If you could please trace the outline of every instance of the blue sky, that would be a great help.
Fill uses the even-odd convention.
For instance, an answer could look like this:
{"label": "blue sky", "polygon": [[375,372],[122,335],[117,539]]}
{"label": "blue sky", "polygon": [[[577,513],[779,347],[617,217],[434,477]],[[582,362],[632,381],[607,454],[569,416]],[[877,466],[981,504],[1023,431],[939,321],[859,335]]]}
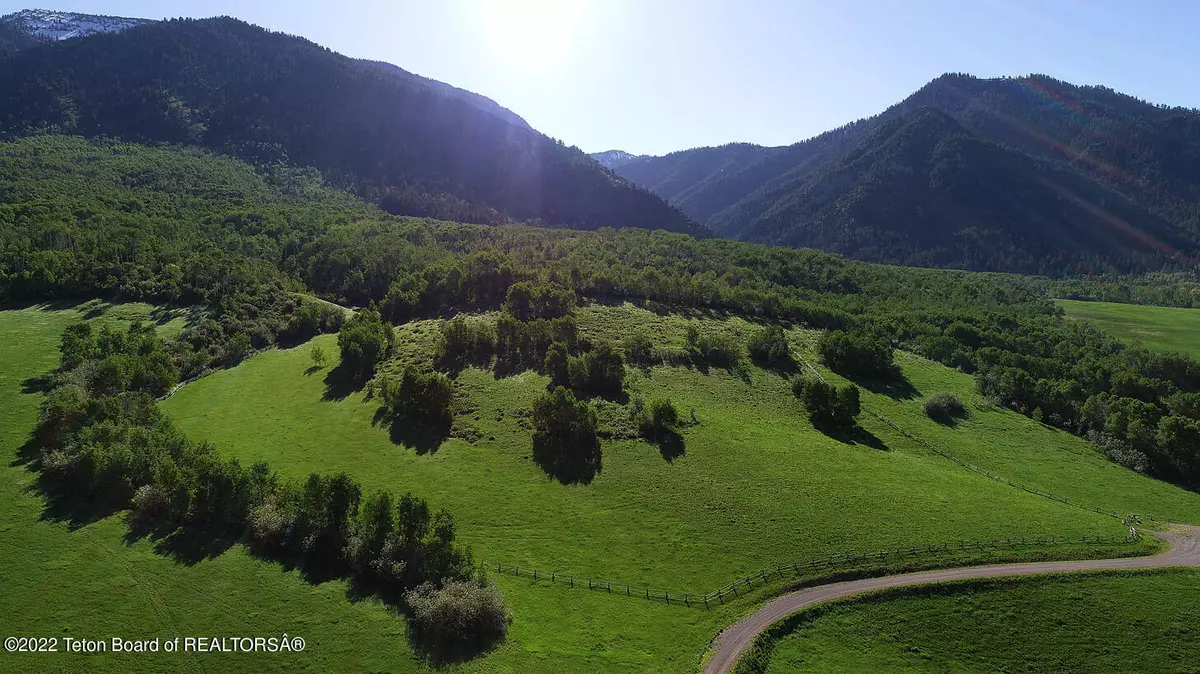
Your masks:
{"label": "blue sky", "polygon": [[[791,143],[887,108],[942,72],[966,72],[984,77],[1040,72],[1079,84],[1103,84],[1157,103],[1200,107],[1200,0],[821,0],[342,0],[333,3],[304,0],[159,0],[58,0],[53,9],[142,17],[231,15],[276,30],[300,35],[348,55],[387,61],[414,72],[486,95],[521,115],[541,131],[589,151],[616,149],[652,154],[735,141],[775,145]],[[29,6],[0,0],[0,15]]]}

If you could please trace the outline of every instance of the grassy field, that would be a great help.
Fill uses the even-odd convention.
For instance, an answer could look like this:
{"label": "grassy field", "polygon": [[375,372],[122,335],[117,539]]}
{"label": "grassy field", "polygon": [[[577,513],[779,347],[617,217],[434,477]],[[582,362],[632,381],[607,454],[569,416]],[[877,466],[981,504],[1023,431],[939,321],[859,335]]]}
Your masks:
{"label": "grassy field", "polygon": [[[1188,522],[1200,522],[1200,495],[1127,469],[1106,459],[1095,447],[1081,438],[1032,420],[1011,410],[993,406],[976,393],[973,377],[912,354],[897,352],[897,361],[902,367],[909,385],[903,394],[864,392],[863,403],[920,438],[949,453],[1017,483],[1096,508]],[[952,427],[934,423],[924,414],[924,398],[936,392],[952,392],[967,405],[969,416]],[[928,450],[900,436],[888,441],[899,448],[929,454]],[[822,373],[832,381],[844,380],[822,368]],[[864,415],[863,425],[873,429],[872,420]],[[880,438],[891,430],[883,427]]]}
{"label": "grassy field", "polygon": [[996,672],[1195,672],[1200,644],[1200,573],[1193,571],[1065,576],[972,582],[888,591],[803,612],[787,622],[790,633],[776,641],[766,672]]}
{"label": "grassy field", "polygon": [[[454,512],[464,538],[483,560],[702,593],[750,570],[805,557],[949,540],[1045,535],[1114,534],[1122,531],[1118,521],[1031,496],[968,472],[903,440],[880,423],[866,428],[893,451],[843,443],[814,430],[782,377],[751,367],[748,381],[718,369],[705,374],[684,368],[662,367],[632,376],[631,388],[647,397],[668,396],[686,413],[693,407],[700,425],[685,431],[685,454],[667,461],[653,445],[630,441],[605,443],[602,471],[590,485],[564,485],[548,478],[530,458],[530,432],[518,419],[548,380],[532,372],[500,379],[483,370],[466,370],[459,379],[470,412],[455,423],[474,442],[453,436],[433,452],[422,453],[391,441],[388,429],[372,425],[379,403],[360,392],[336,401],[325,400],[323,372],[309,372],[308,347],[264,353],[241,366],[191,384],[163,405],[190,436],[214,442],[222,452],[250,461],[265,459],[285,475],[347,471],[368,487],[416,491]],[[580,315],[587,335],[628,334],[628,323],[649,324],[662,343],[683,342],[684,319],[658,317],[638,309],[593,307]],[[431,332],[428,324],[402,329],[401,343],[424,342],[409,331]],[[1015,417],[1044,442],[1056,435]],[[336,352],[333,336],[318,338],[327,352]],[[1144,488],[1154,493],[1159,483],[1145,481]],[[923,429],[935,424],[915,419],[914,425]],[[746,328],[735,321],[726,329]]]}
{"label": "grassy field", "polygon": [[[987,539],[1011,536],[1121,534],[1120,522],[1026,494],[965,471],[877,423],[863,419],[872,440],[849,445],[813,430],[781,377],[752,367],[744,374],[665,367],[632,375],[632,388],[648,397],[668,395],[686,412],[693,407],[700,424],[685,431],[686,452],[669,460],[642,441],[605,442],[603,469],[591,484],[566,486],[550,479],[530,460],[530,434],[518,415],[546,382],[533,372],[501,379],[484,370],[468,370],[459,378],[466,412],[456,420],[456,435],[432,452],[418,453],[372,423],[379,403],[360,391],[340,400],[326,399],[325,370],[311,371],[307,346],[261,353],[242,365],[190,384],[162,405],[192,437],[213,440],[225,454],[265,460],[286,476],[345,470],[370,487],[413,491],[454,512],[462,537],[481,559],[682,591],[705,592],[745,572],[798,558],[958,539]],[[341,581],[312,586],[293,573],[250,556],[239,546],[193,565],[178,564],[146,540],[126,541],[123,518],[112,517],[78,528],[43,518],[42,504],[17,453],[34,422],[40,394],[25,383],[54,368],[61,328],[89,313],[101,321],[134,319],[153,310],[126,306],[105,309],[0,311],[0,421],[4,457],[0,501],[0,605],[15,633],[30,636],[303,636],[310,645],[301,658],[284,655],[159,656],[3,655],[0,669],[151,671],[307,670],[312,671],[423,671],[425,667],[409,648],[404,620],[376,601],[353,601]],[[515,615],[508,641],[493,653],[455,668],[464,671],[694,671],[710,639],[763,595],[705,612],[500,576],[497,581]],[[1200,511],[1200,498],[1163,485],[1091,459],[1086,445],[1004,411],[978,410],[983,426],[954,428],[984,456],[1008,452],[1004,435],[1019,430],[1048,455],[1042,470],[1094,476],[1132,501],[1160,499],[1180,512]],[[641,324],[662,344],[681,344],[686,320],[626,307],[588,307],[580,313],[585,335],[618,338]],[[424,358],[435,321],[401,327],[401,351],[405,358]],[[906,358],[905,369],[920,387],[924,371],[958,384],[958,373]],[[712,322],[710,328],[745,332],[751,326],[737,320]],[[916,416],[910,423],[922,436],[941,428]],[[336,354],[333,336],[316,341]],[[867,398],[880,406],[891,399],[879,394]]]}
{"label": "grassy field", "polygon": [[1196,309],[1134,305],[1115,303],[1066,300],[1058,300],[1071,318],[1092,321],[1100,328],[1129,343],[1163,351],[1184,352],[1200,358],[1200,310]]}

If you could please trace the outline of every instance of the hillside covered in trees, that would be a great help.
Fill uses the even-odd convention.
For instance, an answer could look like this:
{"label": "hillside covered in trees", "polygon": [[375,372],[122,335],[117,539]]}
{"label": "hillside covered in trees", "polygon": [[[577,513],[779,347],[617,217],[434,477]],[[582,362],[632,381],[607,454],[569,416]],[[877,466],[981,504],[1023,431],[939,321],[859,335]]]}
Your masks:
{"label": "hillside covered in trees", "polygon": [[129,141],[183,143],[222,151],[258,164],[288,161],[318,168],[335,184],[353,189],[392,212],[491,224],[525,221],[587,229],[603,226],[640,226],[703,235],[706,230],[655,195],[614,175],[584,154],[459,95],[451,95],[399,69],[348,58],[300,38],[267,31],[231,18],[155,22],[119,32],[35,45],[17,34],[0,38],[0,134],[9,138],[45,131],[96,136],[117,136]]}
{"label": "hillside covered in trees", "polygon": [[[394,217],[323,185],[318,172],[277,165],[266,170],[191,148],[159,148],[45,135],[0,145],[0,219],[13,224],[0,232],[0,300],[6,303],[95,296],[210,307],[211,314],[185,330],[175,352],[180,377],[237,363],[252,350],[341,328],[341,311],[297,299],[296,293],[312,293],[353,306],[368,306],[379,325],[502,307],[510,315],[487,342],[500,360],[535,368],[544,366],[550,343],[574,331],[571,306],[622,297],[664,311],[710,311],[832,331],[825,360],[851,377],[889,378],[891,348],[901,348],[976,375],[978,390],[998,404],[1091,439],[1113,460],[1191,487],[1200,483],[1200,364],[1186,357],[1127,346],[1089,326],[1065,320],[1047,291],[1086,292],[1081,282],[1059,288],[1039,278],[872,265],[813,250],[796,250],[633,229],[586,232],[523,227],[488,227]],[[604,358],[582,354],[566,360],[567,379],[586,388],[604,379]],[[694,340],[696,358],[717,363],[729,349],[698,334]],[[767,361],[774,350],[751,345]],[[1154,284],[1173,282],[1161,274]]]}
{"label": "hillside covered in trees", "polygon": [[876,117],[856,122],[782,149],[740,144],[683,151],[660,157],[633,157],[613,165],[616,172],[654,191],[723,235],[748,241],[822,247],[868,261],[1057,275],[1102,271],[1139,272],[1184,266],[1194,260],[1200,235],[1200,114],[1193,110],[1155,106],[1102,87],[1079,87],[1043,76],[989,79],[946,74]]}

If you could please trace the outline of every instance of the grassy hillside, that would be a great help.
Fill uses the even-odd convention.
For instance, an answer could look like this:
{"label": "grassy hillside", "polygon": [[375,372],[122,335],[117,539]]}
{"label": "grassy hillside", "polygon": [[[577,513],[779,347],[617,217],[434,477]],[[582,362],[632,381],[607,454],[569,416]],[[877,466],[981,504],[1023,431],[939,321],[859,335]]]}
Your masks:
{"label": "grassy hillside", "polygon": [[[1034,421],[1011,410],[991,404],[976,392],[973,377],[915,355],[898,351],[897,357],[909,385],[897,392],[871,392],[869,381],[863,399],[864,404],[940,449],[1018,484],[1099,509],[1200,523],[1200,494],[1137,473],[1108,460],[1095,446],[1074,435]],[[924,398],[939,392],[952,392],[968,406],[968,417],[953,425],[934,424],[924,413]],[[905,447],[928,454],[928,450],[904,439]],[[822,373],[833,381],[845,380],[823,369]]]}
{"label": "grassy hillside", "polygon": [[[694,408],[699,425],[684,431],[685,452],[669,458],[640,440],[605,442],[602,471],[589,486],[564,486],[548,478],[530,459],[530,431],[521,425],[521,414],[548,380],[532,372],[498,380],[490,371],[466,370],[459,379],[465,413],[455,421],[455,435],[435,449],[415,449],[372,423],[380,404],[362,392],[328,401],[322,372],[309,371],[308,348],[267,352],[239,367],[191,384],[163,406],[189,436],[214,441],[222,452],[247,460],[267,459],[285,475],[346,471],[371,488],[414,489],[455,513],[464,537],[485,560],[697,591],[710,590],[744,571],[807,556],[955,539],[1045,535],[1113,534],[1122,531],[1118,521],[1035,497],[971,473],[907,441],[881,423],[864,420],[864,428],[884,450],[861,443],[849,445],[816,431],[780,376],[751,367],[745,377],[715,369],[706,373],[665,366],[632,375],[632,389],[649,397],[669,396],[685,412]],[[682,343],[685,319],[660,317],[628,306],[616,308],[594,306],[580,313],[585,336],[617,336],[639,323],[663,343]],[[1008,428],[962,432],[986,452],[1004,453],[1004,432],[1026,427],[1039,446],[1052,447],[1066,438],[1014,414],[995,412],[984,417],[1005,419]],[[1175,510],[1200,513],[1200,498],[1136,476],[1131,500],[1176,497]],[[1072,470],[1092,470],[1100,481],[1126,474],[1119,468],[1065,458]],[[432,327],[429,323],[400,327],[400,344],[419,344]],[[935,431],[933,422],[917,418],[906,420],[920,433]],[[745,331],[747,324],[731,319],[722,328]],[[333,337],[320,337],[318,343],[333,351]]]}
{"label": "grassy hillside", "polygon": [[1200,356],[1200,310],[1181,308],[1070,300],[1059,300],[1070,318],[1092,321],[1102,329],[1130,343],[1153,349],[1187,353],[1195,357]]}
{"label": "grassy hillside", "polygon": [[[222,654],[222,666],[260,671],[294,671],[297,666],[340,671],[416,667],[403,636],[403,627],[377,602],[348,603],[343,582],[313,586],[274,565],[255,560],[239,548],[195,564],[182,564],[156,552],[153,541],[125,541],[126,526],[121,515],[75,527],[44,512],[42,499],[31,490],[36,476],[26,470],[20,450],[36,420],[41,397],[35,381],[58,365],[58,337],[64,327],[97,310],[91,305],[78,309],[0,311],[0,509],[0,607],[9,635],[108,639],[112,636],[142,638],[207,635],[219,627],[221,635],[299,635],[309,641],[309,650],[299,657]],[[13,671],[104,669],[111,671],[162,671],[164,664],[179,670],[207,667],[197,655],[162,660],[107,654],[102,662],[94,656],[62,653],[4,654],[3,669]],[[122,320],[147,314],[147,305],[121,305],[96,318]]]}
{"label": "grassy hillside", "polygon": [[958,671],[1053,672],[1194,672],[1194,655],[1200,647],[1200,632],[1194,626],[1200,618],[1200,572],[1182,572],[1132,573],[973,582],[881,593],[800,614],[791,634],[777,641],[766,672],[851,672],[874,671],[905,672]]}
{"label": "grassy hillside", "polygon": [[[410,489],[455,512],[464,539],[481,559],[701,593],[751,569],[800,557],[962,538],[1121,533],[1119,522],[1016,491],[967,472],[864,417],[864,427],[885,449],[841,443],[813,429],[780,376],[750,366],[745,374],[664,367],[633,375],[632,388],[649,396],[668,395],[684,410],[694,407],[700,424],[685,431],[685,452],[669,460],[643,441],[605,442],[603,470],[590,485],[564,486],[548,478],[528,459],[530,431],[520,425],[520,410],[546,382],[533,372],[498,380],[490,371],[468,370],[461,375],[464,413],[456,419],[456,435],[435,450],[419,453],[371,423],[379,403],[360,391],[340,400],[326,400],[325,370],[310,371],[309,347],[264,352],[241,365],[190,384],[162,405],[192,437],[215,440],[222,451],[247,459],[265,457],[284,475],[347,470],[370,488]],[[209,633],[219,624],[219,636],[289,634],[303,636],[310,644],[302,659],[231,657],[220,666],[278,669],[419,671],[425,668],[407,645],[405,620],[376,601],[356,601],[345,582],[307,583],[298,574],[251,557],[240,545],[187,564],[152,540],[127,541],[123,515],[75,528],[45,516],[42,501],[27,489],[34,477],[17,461],[6,467],[0,577],[9,582],[0,606],[28,634],[171,636]],[[495,652],[462,666],[467,671],[693,671],[710,638],[758,600],[753,598],[705,612],[500,576],[497,580],[516,617],[507,641]],[[4,450],[14,458],[34,421],[40,395],[23,382],[53,369],[60,329],[86,315],[102,320],[169,317],[160,330],[177,330],[185,318],[162,316],[147,305],[0,312]],[[617,339],[639,325],[662,344],[680,344],[688,320],[625,306],[592,305],[579,311],[584,337]],[[1009,420],[1001,434],[958,428],[986,450],[1015,426],[1026,425],[1040,445],[1056,434],[1012,413],[980,412]],[[435,320],[400,327],[401,360],[426,359]],[[87,665],[132,672],[185,665],[183,660],[107,657]],[[1131,498],[1159,498],[1160,483],[1138,478]],[[701,319],[714,328],[743,333],[752,327],[741,320]],[[906,371],[919,385],[921,368],[945,368],[905,361]],[[908,420],[921,434],[933,430],[932,421]],[[794,344],[803,349],[811,334],[794,332]],[[332,335],[316,341],[336,354]],[[1178,506],[1196,508],[1185,493]]]}

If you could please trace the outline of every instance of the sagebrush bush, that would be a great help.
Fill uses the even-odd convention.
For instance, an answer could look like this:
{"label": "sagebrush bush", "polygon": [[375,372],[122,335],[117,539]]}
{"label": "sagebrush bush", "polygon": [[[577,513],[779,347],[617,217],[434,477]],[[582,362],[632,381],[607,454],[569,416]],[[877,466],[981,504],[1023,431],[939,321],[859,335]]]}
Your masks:
{"label": "sagebrush bush", "polygon": [[925,413],[930,418],[941,423],[950,423],[955,420],[966,416],[967,412],[965,405],[952,393],[943,392],[934,394],[928,397],[924,404]]}
{"label": "sagebrush bush", "polygon": [[454,650],[466,648],[485,648],[506,638],[511,618],[503,597],[497,589],[481,577],[463,581],[448,581],[440,588],[430,583],[423,583],[407,593],[404,598],[409,607],[413,627],[420,641],[439,650]]}
{"label": "sagebrush bush", "polygon": [[147,484],[141,486],[135,491],[130,504],[134,513],[141,517],[150,518],[154,517],[165,511],[169,504],[169,498],[163,491],[153,484]]}

